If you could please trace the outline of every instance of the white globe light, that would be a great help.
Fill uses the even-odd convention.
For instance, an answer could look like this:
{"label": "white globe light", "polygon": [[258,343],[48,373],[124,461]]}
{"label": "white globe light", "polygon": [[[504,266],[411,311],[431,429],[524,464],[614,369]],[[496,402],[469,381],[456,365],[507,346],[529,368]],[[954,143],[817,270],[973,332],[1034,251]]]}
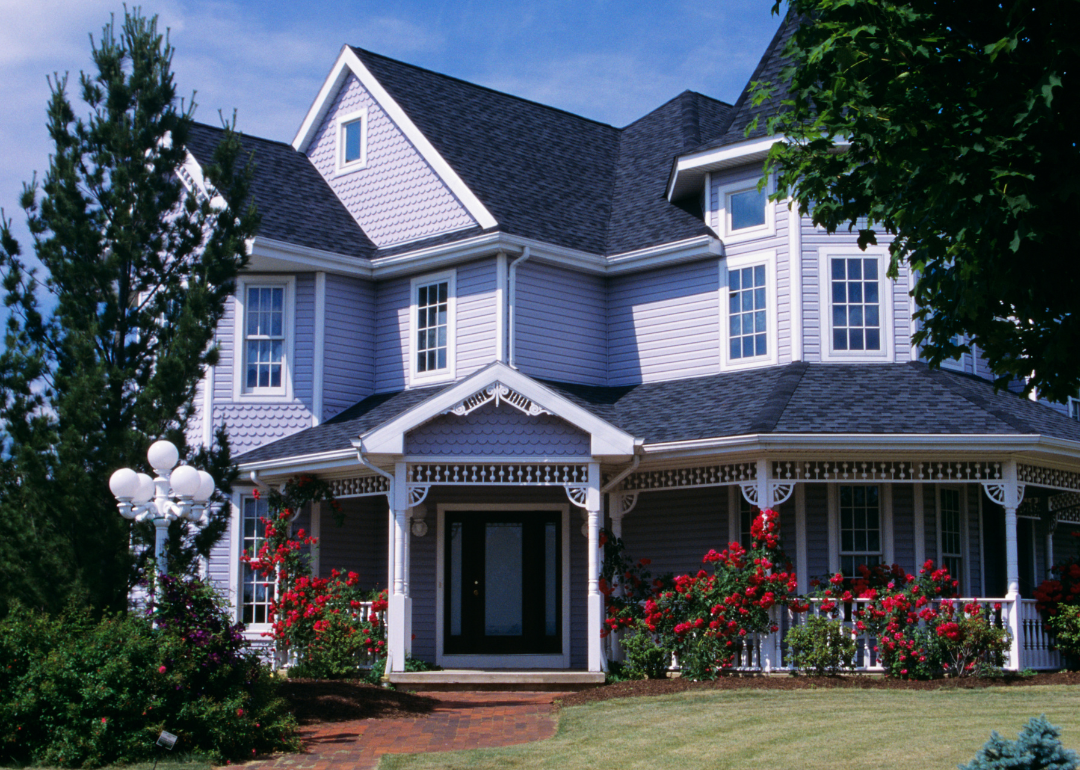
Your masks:
{"label": "white globe light", "polygon": [[138,473],[138,488],[132,499],[133,503],[139,505],[149,502],[155,495],[155,487],[153,479],[148,474],[142,473]]}
{"label": "white globe light", "polygon": [[130,500],[137,492],[139,483],[138,474],[134,471],[128,468],[121,468],[112,474],[109,481],[109,488],[117,499]]}
{"label": "white globe light", "polygon": [[156,470],[168,470],[173,468],[179,460],[179,454],[177,448],[170,442],[166,440],[160,440],[153,443],[147,454],[148,459],[152,468]]}
{"label": "white globe light", "polygon": [[191,466],[185,465],[181,465],[173,470],[170,476],[170,480],[173,493],[178,496],[183,497],[193,498],[200,488],[201,483],[201,479],[197,470]]}
{"label": "white globe light", "polygon": [[194,501],[202,503],[207,502],[214,493],[216,486],[215,481],[211,475],[205,471],[199,470],[198,472],[201,482],[198,490],[194,496]]}

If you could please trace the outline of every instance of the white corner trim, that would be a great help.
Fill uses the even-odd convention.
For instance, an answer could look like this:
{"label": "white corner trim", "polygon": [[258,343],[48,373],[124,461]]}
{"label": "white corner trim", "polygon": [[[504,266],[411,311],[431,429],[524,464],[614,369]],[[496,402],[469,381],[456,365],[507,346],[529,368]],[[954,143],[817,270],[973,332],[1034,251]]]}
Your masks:
{"label": "white corner trim", "polygon": [[[777,364],[779,337],[778,331],[777,260],[775,248],[727,257],[720,262],[720,354],[722,371],[746,369]],[[729,277],[731,271],[762,264],[765,266],[766,280],[766,323],[767,353],[762,356],[734,359],[730,358],[730,335]]]}
{"label": "white corner trim", "polygon": [[[233,401],[238,402],[291,402],[294,398],[295,336],[296,318],[296,279],[294,275],[252,275],[244,274],[237,279],[237,289],[234,298],[233,363]],[[249,391],[244,387],[245,369],[245,335],[246,291],[251,286],[284,287],[284,304],[285,346],[281,388],[268,388]]]}
{"label": "white corner trim", "polygon": [[240,578],[240,560],[242,537],[242,520],[241,499],[244,494],[250,494],[250,488],[244,488],[234,487],[228,504],[232,507],[229,519],[228,567],[229,587],[227,599],[230,605],[232,616],[234,623],[241,621],[241,613],[240,600],[241,593]]}
{"label": "white corner trim", "polygon": [[353,74],[392,121],[405,135],[425,160],[458,199],[481,228],[488,229],[498,226],[497,221],[458,175],[436,150],[408,116],[373,75],[349,46],[344,46],[330,74],[327,78],[292,143],[294,148],[301,152],[305,152],[348,74]]}
{"label": "white corner trim", "polygon": [[796,361],[803,361],[804,329],[803,304],[804,282],[802,258],[802,218],[795,200],[788,198],[788,249],[790,313],[791,317],[790,330],[791,360]]}
{"label": "white corner trim", "polygon": [[[457,322],[456,313],[456,268],[442,272],[414,277],[410,283],[410,292],[407,353],[409,360],[409,386],[433,384],[452,381],[455,377],[457,348],[456,343]],[[418,372],[416,351],[418,315],[418,289],[422,286],[443,282],[447,282],[447,339],[446,354],[447,364],[445,368],[427,372]]]}
{"label": "white corner trim", "polygon": [[499,381],[552,413],[591,435],[591,452],[593,456],[611,456],[628,457],[634,454],[635,438],[550,390],[526,375],[502,363],[494,362],[483,369],[415,406],[360,438],[367,455],[403,455],[405,434],[486,387]]}

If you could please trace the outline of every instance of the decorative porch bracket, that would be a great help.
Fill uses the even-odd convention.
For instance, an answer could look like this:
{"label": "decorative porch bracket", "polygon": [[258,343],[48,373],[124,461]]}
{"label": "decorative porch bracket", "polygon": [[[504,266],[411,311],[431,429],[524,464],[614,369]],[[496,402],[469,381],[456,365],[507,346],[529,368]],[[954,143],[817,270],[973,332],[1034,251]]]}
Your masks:
{"label": "decorative porch bracket", "polygon": [[536,403],[527,397],[513,390],[500,382],[496,382],[464,399],[448,409],[443,413],[465,416],[488,403],[494,402],[496,407],[504,402],[531,417],[542,415],[549,415],[553,413]]}

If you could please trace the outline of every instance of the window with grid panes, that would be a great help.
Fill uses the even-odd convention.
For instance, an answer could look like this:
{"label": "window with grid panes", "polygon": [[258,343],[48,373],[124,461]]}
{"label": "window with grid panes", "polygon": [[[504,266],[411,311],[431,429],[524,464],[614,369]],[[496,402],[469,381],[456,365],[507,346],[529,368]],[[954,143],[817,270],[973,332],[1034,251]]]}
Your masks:
{"label": "window with grid panes", "polygon": [[245,316],[245,333],[244,364],[245,368],[244,389],[249,392],[276,390],[284,388],[285,316],[285,286],[255,286],[249,285],[246,289],[244,312]]}
{"label": "window with grid panes", "polygon": [[879,261],[877,257],[844,257],[834,256],[830,260],[832,323],[832,346],[834,351],[881,351],[881,309],[880,302]]}
{"label": "window with grid panes", "polygon": [[425,373],[447,369],[448,360],[449,282],[444,280],[417,286],[417,334],[416,373]]}
{"label": "window with grid panes", "polygon": [[[270,611],[275,589],[274,581],[251,569],[248,565],[241,563],[241,582],[242,586],[241,607],[241,621],[247,624],[271,623]],[[269,517],[268,500],[243,497],[241,503],[242,552],[252,557],[257,556],[265,540],[265,524],[262,520]]]}
{"label": "window with grid panes", "polygon": [[766,268],[763,264],[728,271],[729,321],[729,347],[731,360],[767,355]]}
{"label": "window with grid panes", "polygon": [[953,579],[962,581],[963,556],[962,535],[962,511],[960,491],[956,489],[940,489],[939,494],[940,505],[939,515],[941,563],[949,572]]}
{"label": "window with grid panes", "polygon": [[880,564],[882,557],[881,532],[880,491],[878,486],[842,486],[839,489],[840,564],[842,574],[846,577],[858,577],[857,567],[864,564],[870,567]]}

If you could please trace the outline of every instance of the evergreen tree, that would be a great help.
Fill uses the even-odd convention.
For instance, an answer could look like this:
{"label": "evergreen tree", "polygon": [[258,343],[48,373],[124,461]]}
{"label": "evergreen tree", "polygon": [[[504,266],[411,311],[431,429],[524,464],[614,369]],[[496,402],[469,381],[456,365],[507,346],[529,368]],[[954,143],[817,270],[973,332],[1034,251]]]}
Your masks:
{"label": "evergreen tree", "polygon": [[1076,753],[1063,747],[1059,739],[1060,731],[1048,722],[1044,715],[1033,719],[1021,730],[1017,741],[1006,740],[994,730],[989,740],[969,764],[960,766],[961,770],[1076,770],[1079,766]]}
{"label": "evergreen tree", "polygon": [[[46,124],[55,149],[42,182],[25,185],[22,198],[36,256],[47,272],[42,283],[26,264],[6,218],[0,213],[0,267],[8,312],[4,351],[0,357],[0,425],[3,429],[0,480],[0,615],[10,598],[54,610],[73,599],[101,610],[123,608],[135,570],[129,551],[131,524],[119,516],[107,482],[112,471],[123,466],[146,469],[145,451],[156,437],[168,438],[226,489],[234,473],[223,431],[213,451],[189,452],[184,435],[203,370],[217,361],[212,335],[246,257],[246,240],[254,234],[258,216],[248,201],[251,168],[242,160],[239,140],[230,123],[206,174],[207,191],[187,190],[179,177],[195,103],[179,101],[171,70],[173,49],[157,29],[156,18],[147,19],[137,10],[126,13],[121,27],[110,21],[91,48],[96,73],[81,73],[78,86],[89,116],[78,118],[67,95],[67,76],[53,76]],[[204,555],[225,530],[228,508],[194,539],[174,523],[169,544],[174,565],[190,565],[194,550]]]}

